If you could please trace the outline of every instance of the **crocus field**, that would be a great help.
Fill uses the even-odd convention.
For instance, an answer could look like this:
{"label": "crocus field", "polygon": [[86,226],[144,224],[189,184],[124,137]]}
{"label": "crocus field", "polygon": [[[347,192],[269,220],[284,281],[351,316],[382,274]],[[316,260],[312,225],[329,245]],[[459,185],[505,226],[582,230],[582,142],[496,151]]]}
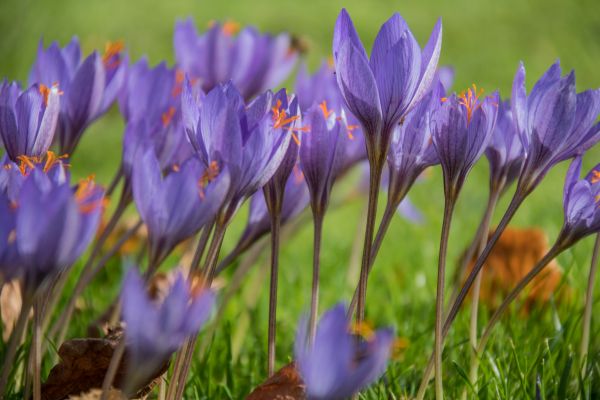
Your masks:
{"label": "crocus field", "polygon": [[600,40],[600,8],[594,1],[408,2],[239,1],[206,3],[187,1],[7,1],[0,2],[0,399],[377,399],[600,399],[600,290],[596,271],[600,252]]}

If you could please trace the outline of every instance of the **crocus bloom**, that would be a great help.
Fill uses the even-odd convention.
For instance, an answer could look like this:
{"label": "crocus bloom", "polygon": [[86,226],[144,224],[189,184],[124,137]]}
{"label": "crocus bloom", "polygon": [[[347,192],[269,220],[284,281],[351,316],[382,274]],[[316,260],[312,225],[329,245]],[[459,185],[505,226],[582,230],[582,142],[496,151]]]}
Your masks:
{"label": "crocus bloom", "polygon": [[432,114],[430,124],[432,132],[432,139],[441,164],[444,176],[444,188],[447,196],[456,197],[469,171],[485,150],[491,138],[496,121],[498,106],[498,95],[496,94],[483,100],[479,99],[481,92],[477,92],[477,88],[474,86],[457,96],[455,94],[447,98],[443,98]]}
{"label": "crocus bloom", "polygon": [[127,348],[127,353],[131,360],[131,366],[128,371],[128,384],[134,386],[158,369],[184,342],[187,338],[197,333],[209,317],[215,301],[215,296],[208,288],[199,292],[192,290],[181,274],[179,274],[169,293],[161,304],[157,304],[149,298],[143,281],[134,268],[131,268],[127,274],[123,287],[121,298],[123,319],[126,324],[125,332]]}
{"label": "crocus bloom", "polygon": [[132,186],[134,199],[139,212],[148,229],[151,267],[156,268],[162,259],[168,255],[177,244],[193,235],[207,223],[212,220],[220,207],[229,189],[229,174],[225,171],[219,171],[216,165],[208,169],[203,168],[199,160],[192,158],[175,169],[163,178],[161,169],[153,149],[149,147],[147,151],[139,154],[140,158],[133,168]]}
{"label": "crocus bloom", "polygon": [[311,206],[315,214],[322,216],[328,206],[329,198],[334,181],[336,171],[342,156],[343,148],[339,146],[342,136],[346,134],[347,128],[344,120],[339,120],[334,112],[315,105],[304,114],[303,123],[311,130],[302,133],[302,142],[300,148],[300,163],[311,197]]}
{"label": "crocus bloom", "polygon": [[83,180],[73,188],[67,182],[57,184],[39,169],[33,169],[23,183],[15,205],[16,223],[14,242],[17,253],[17,265],[22,271],[26,291],[31,294],[42,285],[61,271],[71,266],[79,257],[93,238],[99,223],[103,206],[104,191],[90,179]]}
{"label": "crocus bloom", "polygon": [[307,397],[311,400],[332,400],[349,398],[354,394],[376,380],[385,372],[390,354],[394,335],[391,329],[381,329],[363,341],[351,334],[344,305],[338,305],[325,313],[319,322],[313,344],[308,344],[307,319],[302,321],[298,330],[295,343],[295,355],[298,368],[305,384]]}
{"label": "crocus bloom", "polygon": [[520,138],[514,126],[510,106],[507,102],[500,102],[498,105],[498,112],[496,124],[493,135],[485,152],[488,159],[490,168],[490,185],[493,190],[502,191],[518,178],[524,162],[525,156]]}
{"label": "crocus bloom", "polygon": [[229,21],[224,23],[214,22],[206,32],[199,35],[191,19],[177,22],[174,34],[174,45],[177,64],[193,79],[198,79],[204,92],[209,92],[218,85],[231,81],[247,101],[264,91],[277,86],[286,79],[296,63],[298,55],[291,45],[291,38],[287,33],[274,36],[259,33],[253,26],[241,29],[237,23]]}
{"label": "crocus bloom", "polygon": [[14,242],[14,234],[16,227],[16,214],[14,204],[10,200],[8,195],[0,191],[0,214],[1,218],[0,225],[0,279],[4,281],[8,281],[18,274],[17,265],[17,258],[16,249],[12,242]]}
{"label": "crocus bloom", "polygon": [[582,162],[581,157],[579,156],[573,160],[567,173],[564,190],[563,202],[565,219],[561,233],[561,238],[572,243],[588,235],[600,231],[600,164],[596,165],[583,179],[580,179],[581,166]]}
{"label": "crocus bloom", "polygon": [[296,93],[302,112],[306,112],[312,105],[317,104],[324,110],[330,110],[334,112],[340,117],[345,116],[347,123],[347,136],[341,139],[338,145],[342,147],[343,151],[335,176],[340,176],[358,163],[366,158],[366,150],[362,130],[360,126],[360,122],[347,109],[336,80],[334,70],[327,63],[323,63],[320,69],[312,75],[309,75],[305,65],[302,65],[298,73],[296,81]]}
{"label": "crocus bloom", "polygon": [[60,107],[60,94],[62,94],[57,85],[50,87],[43,84],[36,84],[21,93],[17,84],[4,81],[0,85],[0,135],[9,158],[13,161],[17,161],[19,156],[38,157],[44,155],[52,143],[58,119]]}
{"label": "crocus bloom", "polygon": [[95,51],[83,60],[78,39],[74,37],[69,44],[62,49],[55,41],[45,50],[41,41],[39,46],[37,57],[29,77],[30,84],[41,83],[48,87],[57,84],[64,93],[61,103],[59,119],[57,129],[57,136],[61,154],[72,154],[76,147],[85,129],[96,119],[106,112],[116,98],[122,86],[125,73],[125,65],[122,54],[123,44],[119,42],[108,44],[103,55]]}
{"label": "crocus bloom", "polygon": [[442,32],[441,19],[436,23],[429,41],[422,50],[405,22],[399,14],[394,14],[381,28],[375,40],[369,60],[347,11],[343,8],[336,22],[333,41],[333,54],[338,84],[349,109],[361,122],[367,142],[377,157],[384,157],[394,127],[419,100],[427,93],[434,78],[440,53]]}
{"label": "crocus bloom", "polygon": [[430,125],[430,117],[434,104],[439,102],[437,89],[421,100],[413,110],[409,112],[403,124],[397,125],[394,131],[388,155],[389,177],[389,186],[388,195],[392,204],[397,205],[404,197],[415,181],[427,167],[440,163],[432,141]]}
{"label": "crocus bloom", "polygon": [[293,106],[294,100],[288,105],[270,91],[259,96],[247,106],[237,89],[232,84],[218,86],[208,93],[199,106],[188,84],[183,88],[182,107],[183,119],[186,133],[193,147],[204,164],[209,167],[214,161],[220,166],[228,168],[231,178],[229,201],[225,219],[229,220],[243,201],[266,184],[277,170],[287,151],[290,140],[298,140],[295,132],[298,116],[291,114],[297,108]]}
{"label": "crocus bloom", "polygon": [[600,111],[600,90],[590,90],[577,94],[575,87],[575,78],[574,71],[562,78],[560,65],[557,61],[546,72],[535,85],[528,96],[525,92],[525,68],[521,63],[515,76],[512,92],[511,107],[515,126],[522,142],[527,159],[521,173],[520,184],[526,193],[530,192],[545,175],[550,168],[557,163],[580,154],[600,140],[600,124],[594,124]]}

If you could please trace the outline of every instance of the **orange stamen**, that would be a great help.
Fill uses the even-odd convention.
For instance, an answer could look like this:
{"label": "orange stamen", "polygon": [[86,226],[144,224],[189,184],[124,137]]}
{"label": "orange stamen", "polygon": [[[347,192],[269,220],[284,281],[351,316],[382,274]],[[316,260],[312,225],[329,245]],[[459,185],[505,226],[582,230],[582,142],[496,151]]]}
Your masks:
{"label": "orange stamen", "polygon": [[43,97],[43,102],[44,106],[48,106],[48,98],[50,94],[54,91],[59,95],[62,95],[64,92],[58,89],[58,82],[54,82],[51,87],[49,87],[43,84],[39,84],[39,91],[40,93]]}
{"label": "orange stamen", "polygon": [[31,156],[21,155],[16,158],[19,162],[19,170],[22,175],[27,175],[28,172],[36,167],[36,165],[44,164],[42,169],[45,174],[54,166],[58,164],[68,167],[68,164],[63,164],[62,160],[68,157],[67,154],[59,156],[52,151],[48,151],[45,156]]}
{"label": "orange stamen", "polygon": [[229,20],[225,22],[224,22],[222,26],[222,31],[225,35],[230,36],[232,36],[239,32],[240,28],[241,30],[241,25],[235,21]]}
{"label": "orange stamen", "polygon": [[600,180],[600,171],[594,170],[592,172],[591,183],[594,184],[599,182]]}
{"label": "orange stamen", "polygon": [[323,102],[319,104],[319,108],[320,108],[325,118],[329,118],[329,117],[333,112],[333,111],[327,108],[327,104],[325,100]]}
{"label": "orange stamen", "polygon": [[172,168],[171,166],[173,172],[179,172],[180,170],[180,168],[178,164],[174,164],[173,166],[172,164]]}
{"label": "orange stamen", "polygon": [[91,213],[99,207],[105,206],[107,201],[104,197],[96,201],[89,201],[96,189],[96,184],[94,180],[94,176],[90,174],[90,176],[80,181],[75,192],[74,197],[79,207],[81,213],[86,214]]}
{"label": "orange stamen", "polygon": [[105,47],[105,51],[103,56],[102,61],[106,69],[111,69],[117,67],[120,63],[119,55],[123,51],[124,47],[124,43],[121,39],[117,41],[113,42],[110,41],[106,43]]}
{"label": "orange stamen", "polygon": [[464,106],[467,112],[467,122],[470,122],[473,114],[476,110],[480,108],[482,104],[479,100],[479,97],[483,95],[484,91],[481,88],[478,92],[476,85],[472,83],[472,88],[469,88],[458,95],[459,103],[460,105]]}
{"label": "orange stamen", "polygon": [[164,127],[168,126],[172,120],[175,114],[176,110],[172,105],[168,110],[161,115],[161,117],[162,123]]}
{"label": "orange stamen", "polygon": [[351,333],[355,335],[359,336],[367,340],[367,341],[371,340],[375,336],[375,332],[373,328],[370,323],[366,322],[359,322],[361,323],[356,323],[352,325],[351,329]]}
{"label": "orange stamen", "polygon": [[205,170],[203,174],[200,178],[198,182],[199,192],[201,199],[204,199],[204,188],[217,177],[220,172],[219,164],[215,161],[212,161],[209,165],[209,167]]}

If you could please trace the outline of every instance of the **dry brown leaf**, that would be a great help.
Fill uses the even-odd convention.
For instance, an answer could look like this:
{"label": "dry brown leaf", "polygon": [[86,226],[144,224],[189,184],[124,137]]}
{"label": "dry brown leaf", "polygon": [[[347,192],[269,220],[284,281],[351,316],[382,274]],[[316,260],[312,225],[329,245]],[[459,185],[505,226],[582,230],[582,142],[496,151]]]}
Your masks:
{"label": "dry brown leaf", "polygon": [[299,374],[295,367],[295,363],[290,363],[282,368],[255,389],[250,395],[246,397],[246,400],[306,400],[305,387]]}
{"label": "dry brown leaf", "polygon": [[20,284],[18,280],[13,280],[2,285],[0,292],[0,314],[2,322],[2,338],[4,342],[7,342],[13,330],[21,311],[22,303],[22,298]]}
{"label": "dry brown leaf", "polygon": [[[545,254],[549,248],[547,237],[540,228],[530,228],[522,229],[509,227],[503,233],[493,249],[484,266],[481,285],[480,300],[489,307],[493,309],[497,307],[499,303],[534,266]],[[526,294],[525,311],[529,311],[534,304],[547,302],[558,287],[562,278],[562,271],[555,259],[530,283]],[[467,269],[464,280],[473,267],[475,260],[473,258]]]}
{"label": "dry brown leaf", "polygon": [[[138,219],[134,217],[128,217],[121,220],[109,235],[104,244],[103,247],[104,252],[106,252],[116,244],[126,232],[133,228],[137,224]],[[145,225],[142,225],[135,234],[130,237],[119,249],[118,254],[123,255],[129,255],[136,254],[147,240],[147,231]],[[101,225],[96,233],[99,235],[103,232],[108,222],[107,215],[104,215]]]}
{"label": "dry brown leaf", "polygon": [[[92,390],[101,387],[114,351],[122,337],[123,331],[119,329],[113,331],[105,338],[93,338],[75,339],[64,342],[59,349],[58,353],[60,358],[59,364],[52,368],[48,377],[42,388],[42,400],[60,400],[75,396],[81,396],[82,392],[86,394]],[[143,397],[151,391],[160,381],[160,376],[168,369],[168,361],[150,378],[139,386],[135,398]],[[120,388],[125,378],[127,351],[119,367],[115,379],[115,387]]]}

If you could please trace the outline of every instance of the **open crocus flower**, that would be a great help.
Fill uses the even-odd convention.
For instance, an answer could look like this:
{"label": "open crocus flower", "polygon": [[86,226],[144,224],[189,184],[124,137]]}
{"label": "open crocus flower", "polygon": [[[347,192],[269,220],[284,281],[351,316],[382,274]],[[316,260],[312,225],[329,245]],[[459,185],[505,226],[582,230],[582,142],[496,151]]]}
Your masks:
{"label": "open crocus flower", "polygon": [[297,108],[293,98],[289,104],[286,96],[275,95],[268,91],[258,97],[247,106],[237,89],[231,84],[217,86],[198,104],[192,93],[191,87],[187,84],[183,88],[182,109],[184,126],[188,138],[200,158],[208,168],[214,161],[220,166],[228,168],[231,177],[230,194],[225,219],[229,220],[245,199],[249,197],[267,183],[278,169],[288,149],[290,140],[298,140],[296,134],[298,116],[293,114]]}
{"label": "open crocus flower", "polygon": [[500,102],[498,105],[498,113],[495,128],[488,146],[485,152],[489,162],[490,172],[490,184],[492,189],[501,192],[518,178],[525,161],[525,156],[520,138],[514,126],[510,105],[506,102]]}
{"label": "open crocus flower", "polygon": [[562,230],[560,235],[563,240],[573,243],[588,235],[600,231],[600,164],[596,165],[582,180],[580,176],[582,162],[581,157],[577,156],[572,162],[567,174],[564,189],[563,202],[565,218]]}
{"label": "open crocus flower", "polygon": [[74,37],[69,44],[62,49],[55,41],[45,50],[41,41],[36,60],[32,68],[29,78],[30,84],[41,83],[49,87],[57,84],[64,93],[64,97],[61,103],[57,132],[58,142],[61,154],[72,154],[76,147],[85,129],[96,119],[106,112],[116,98],[122,86],[125,74],[125,62],[123,62],[123,44],[119,42],[108,44],[103,55],[95,51],[83,60],[78,39]]}
{"label": "open crocus flower", "polygon": [[491,138],[496,122],[498,107],[498,97],[497,93],[482,100],[479,98],[482,92],[478,92],[474,84],[473,87],[458,95],[454,94],[447,98],[443,98],[432,114],[430,124],[432,132],[432,140],[440,161],[444,176],[444,188],[447,196],[455,199],[467,175],[474,164],[484,152]]}
{"label": "open crocus flower", "polygon": [[133,196],[139,212],[148,229],[150,258],[150,268],[157,268],[160,263],[173,249],[179,243],[195,234],[207,223],[212,220],[222,204],[229,189],[229,174],[225,171],[220,171],[216,165],[208,169],[203,168],[199,160],[192,158],[175,169],[163,178],[161,168],[152,147],[146,151],[139,153],[139,161],[134,165],[132,182]]}
{"label": "open crocus flower", "polygon": [[247,101],[259,94],[278,85],[286,79],[296,63],[298,55],[291,45],[291,38],[287,33],[274,36],[259,33],[253,26],[241,29],[238,24],[230,21],[224,23],[214,22],[206,32],[199,36],[192,19],[176,23],[174,35],[174,45],[177,64],[193,79],[198,79],[204,92],[209,92],[218,85],[231,81]]}
{"label": "open crocus flower", "polygon": [[317,103],[326,112],[332,111],[336,113],[339,118],[346,117],[347,134],[340,140],[339,145],[343,150],[335,175],[339,177],[362,160],[366,159],[366,150],[362,131],[360,123],[354,115],[347,110],[341,93],[336,81],[335,74],[333,68],[326,63],[323,63],[320,69],[312,75],[309,75],[304,64],[299,70],[296,81],[296,93],[302,112],[307,112],[310,107]]}
{"label": "open crocus flower", "polygon": [[375,40],[370,59],[367,55],[347,11],[343,8],[336,22],[333,41],[333,54],[338,84],[349,110],[361,121],[365,136],[377,158],[385,157],[390,138],[394,127],[419,100],[427,93],[434,78],[440,53],[442,32],[441,19],[436,23],[429,41],[422,50],[405,22],[399,14],[394,14],[381,28]]}
{"label": "open crocus flower", "polygon": [[552,166],[559,162],[573,157],[589,148],[600,140],[600,124],[595,122],[600,112],[600,90],[590,90],[576,94],[574,71],[562,78],[560,65],[557,61],[546,72],[535,85],[528,96],[525,92],[525,69],[522,63],[519,67],[513,82],[511,105],[514,123],[522,142],[527,159],[521,173],[520,184],[526,193],[532,191]]}
{"label": "open crocus flower", "polygon": [[[16,248],[16,267],[20,269],[19,273],[23,278],[25,290],[31,296],[35,291],[58,273],[71,266],[80,256],[93,238],[99,223],[103,206],[104,191],[90,179],[82,180],[76,187],[71,187],[68,182],[58,183],[41,170],[36,168],[29,173],[23,182],[16,201],[9,207],[8,212],[14,212],[15,224],[14,236],[8,241]],[[2,214],[0,220],[11,219]]]}
{"label": "open crocus flower", "polygon": [[340,304],[325,313],[319,322],[314,340],[310,345],[308,341],[307,320],[303,319],[297,332],[295,344],[295,355],[298,368],[306,387],[306,393],[309,400],[342,400],[350,397],[379,378],[385,371],[391,351],[394,336],[392,329],[382,329],[365,338],[360,340],[350,332],[345,307]]}
{"label": "open crocus flower", "polygon": [[127,378],[127,384],[131,390],[158,369],[168,360],[172,353],[179,349],[186,339],[196,334],[208,319],[215,302],[215,297],[212,291],[205,289],[199,292],[190,287],[189,283],[179,274],[164,301],[160,304],[155,303],[149,298],[143,281],[135,269],[131,268],[126,276],[121,295],[123,319],[127,327],[125,332],[127,353],[130,360]]}
{"label": "open crocus flower", "polygon": [[56,84],[50,87],[43,84],[35,84],[22,93],[17,84],[4,81],[0,83],[0,134],[8,157],[13,161],[18,161],[19,156],[36,157],[44,155],[52,144],[59,115],[61,91]]}

